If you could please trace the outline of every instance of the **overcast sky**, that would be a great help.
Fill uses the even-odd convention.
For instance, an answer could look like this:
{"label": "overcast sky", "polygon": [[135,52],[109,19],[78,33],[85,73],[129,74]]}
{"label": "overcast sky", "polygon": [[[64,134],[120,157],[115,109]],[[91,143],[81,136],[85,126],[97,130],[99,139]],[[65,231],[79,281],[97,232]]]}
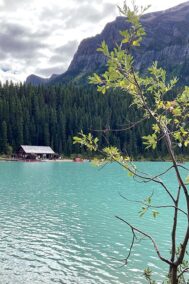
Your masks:
{"label": "overcast sky", "polygon": [[[30,74],[36,74],[43,77],[47,77],[54,73],[58,74],[64,72],[67,68],[81,40],[101,32],[105,24],[115,19],[119,14],[116,6],[122,4],[123,0],[0,0],[0,82],[7,79],[15,81],[21,80],[22,81]],[[138,0],[137,4],[142,5],[151,4],[150,11],[163,10],[181,3],[185,1],[175,0]]]}

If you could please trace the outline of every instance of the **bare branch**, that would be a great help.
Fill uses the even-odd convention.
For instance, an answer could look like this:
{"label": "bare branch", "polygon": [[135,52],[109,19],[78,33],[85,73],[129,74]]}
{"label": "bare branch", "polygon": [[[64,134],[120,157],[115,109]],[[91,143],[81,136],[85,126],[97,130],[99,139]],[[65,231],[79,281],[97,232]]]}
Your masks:
{"label": "bare branch", "polygon": [[152,178],[154,177],[141,176],[143,175],[137,174],[138,173],[127,166],[120,162],[116,160],[113,160],[117,163],[126,169],[135,177],[135,176],[143,180],[141,181],[144,182],[146,181],[144,180],[148,181],[152,181],[159,184],[163,187],[174,203],[175,203],[175,199],[174,197],[163,182],[163,181],[155,179]]}
{"label": "bare branch", "polygon": [[130,257],[132,250],[135,240],[136,237],[135,234],[134,230],[132,228],[132,233],[133,235],[131,244],[128,255],[127,256],[125,259],[125,265],[127,265],[129,257]]}
{"label": "bare branch", "polygon": [[173,263],[169,260],[161,256],[159,249],[156,243],[152,237],[148,234],[133,226],[125,220],[119,217],[120,216],[115,216],[115,217],[129,226],[132,231],[137,232],[141,234],[151,240],[151,241],[158,256],[162,261],[170,265],[173,265]]}
{"label": "bare branch", "polygon": [[187,171],[189,171],[189,167],[188,169],[187,167],[180,164],[177,164],[178,167],[182,168]]}
{"label": "bare branch", "polygon": [[[165,175],[165,174],[171,170],[174,166],[172,164],[172,166],[168,168],[168,169],[161,173],[157,175],[152,177],[151,179],[153,180],[160,177],[161,176]],[[147,182],[148,182],[148,181],[147,180]]]}
{"label": "bare branch", "polygon": [[174,262],[176,255],[176,233],[177,227],[178,213],[178,209],[177,209],[179,201],[181,188],[181,185],[179,185],[177,196],[175,203],[175,205],[173,221],[172,234],[171,232],[172,242],[171,257],[171,261]]}
{"label": "bare branch", "polygon": [[127,266],[126,265],[128,264],[128,260],[132,252],[133,247],[135,242],[136,237],[135,233],[133,229],[131,229],[132,231],[132,239],[131,244],[129,250],[129,252],[126,258],[125,258],[117,261],[121,261],[125,263],[119,267]]}
{"label": "bare branch", "polygon": [[146,238],[139,238],[141,239],[137,238],[137,237],[133,229],[132,232],[132,236],[133,234],[131,244],[129,250],[129,252],[126,258],[120,259],[114,258],[116,257],[112,257],[110,258],[116,261],[123,262],[124,262],[124,264],[118,267],[121,268],[122,268],[122,267],[127,265],[128,263],[129,258],[132,252],[132,247],[133,249],[134,243],[138,242],[136,243],[138,243],[144,240]]}

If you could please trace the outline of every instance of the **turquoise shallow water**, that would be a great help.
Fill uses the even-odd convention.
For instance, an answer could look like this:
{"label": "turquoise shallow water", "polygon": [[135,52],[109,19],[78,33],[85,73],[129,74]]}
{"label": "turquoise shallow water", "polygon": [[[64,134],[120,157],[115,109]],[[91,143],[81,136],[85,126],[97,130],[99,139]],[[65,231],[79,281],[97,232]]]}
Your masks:
{"label": "turquoise shallow water", "polygon": [[[119,267],[123,264],[114,260],[124,258],[127,254],[132,235],[127,226],[116,219],[115,215],[122,217],[149,233],[156,239],[163,255],[168,257],[169,253],[170,237],[169,230],[171,226],[172,211],[168,209],[162,209],[159,217],[155,221],[149,213],[143,218],[138,218],[139,204],[128,202],[120,197],[119,192],[132,199],[143,199],[155,189],[154,203],[165,204],[170,203],[162,189],[152,184],[145,185],[134,181],[128,177],[127,172],[116,165],[110,165],[100,170],[93,167],[88,163],[27,163],[1,162],[0,167],[0,174],[1,178],[0,187],[0,280],[0,284],[39,284],[44,283],[49,284],[53,283],[76,284],[101,284],[146,283],[142,276],[143,270],[147,265],[154,270],[154,277],[160,283],[168,268],[159,261],[150,242],[146,240],[141,241],[136,244],[127,267]],[[169,163],[137,163],[138,167],[147,171],[157,173],[169,166]],[[178,239],[182,239],[182,233],[185,226],[185,217],[181,216]],[[175,178],[171,172],[167,179],[169,186],[175,190]]]}

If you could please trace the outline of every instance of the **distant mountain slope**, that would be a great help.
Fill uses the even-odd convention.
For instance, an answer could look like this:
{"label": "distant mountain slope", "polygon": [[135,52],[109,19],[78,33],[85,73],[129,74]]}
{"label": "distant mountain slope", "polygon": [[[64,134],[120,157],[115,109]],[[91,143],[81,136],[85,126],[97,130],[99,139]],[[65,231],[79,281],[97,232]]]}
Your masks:
{"label": "distant mountain slope", "polygon": [[28,76],[26,80],[26,84],[31,84],[35,86],[37,85],[44,84],[48,82],[48,79],[39,77],[39,76],[32,74]]}
{"label": "distant mountain slope", "polygon": [[[189,28],[188,30],[189,22],[189,1],[168,10],[158,12],[145,14],[141,20],[147,34],[141,46],[134,55],[136,63],[136,67],[141,71],[145,70],[153,61],[157,60],[160,66],[165,67],[170,75],[176,75],[181,78],[182,82],[187,83],[189,80]],[[83,40],[80,44],[67,71],[64,73],[51,80],[51,83],[58,83],[73,80],[81,80],[93,72],[103,70],[106,62],[104,56],[95,50],[100,46],[100,45],[103,40],[105,40],[110,48],[111,49],[115,44],[120,42],[121,38],[119,31],[124,30],[127,26],[127,24],[124,17],[117,17],[115,21],[107,24],[102,33],[93,37]]]}
{"label": "distant mountain slope", "polygon": [[26,84],[31,84],[35,86],[48,83],[55,79],[58,75],[54,74],[52,74],[50,78],[42,78],[36,75],[32,74],[28,76],[26,80]]}

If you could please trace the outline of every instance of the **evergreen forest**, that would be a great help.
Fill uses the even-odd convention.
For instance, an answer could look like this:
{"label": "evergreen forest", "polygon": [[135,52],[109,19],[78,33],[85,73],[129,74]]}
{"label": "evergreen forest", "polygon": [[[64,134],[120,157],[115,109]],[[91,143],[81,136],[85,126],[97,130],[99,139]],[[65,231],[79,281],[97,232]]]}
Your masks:
{"label": "evergreen forest", "polygon": [[[134,158],[159,158],[166,157],[165,147],[162,143],[155,151],[147,150],[143,144],[141,137],[150,132],[151,120],[143,120],[140,111],[131,105],[131,97],[122,93],[112,93],[105,95],[100,94],[91,86],[79,86],[72,84],[65,85],[61,84],[49,86],[33,86],[29,84],[16,84],[7,82],[0,85],[0,154],[9,154],[16,153],[20,145],[44,145],[51,146],[55,152],[68,157],[80,154],[87,157],[92,154],[87,153],[85,149],[73,144],[73,136],[77,135],[82,129],[84,133],[92,132],[94,136],[98,136],[101,146],[110,145],[117,146],[126,155],[130,155]],[[187,150],[180,148],[181,153]],[[142,123],[135,123],[140,121]]]}

